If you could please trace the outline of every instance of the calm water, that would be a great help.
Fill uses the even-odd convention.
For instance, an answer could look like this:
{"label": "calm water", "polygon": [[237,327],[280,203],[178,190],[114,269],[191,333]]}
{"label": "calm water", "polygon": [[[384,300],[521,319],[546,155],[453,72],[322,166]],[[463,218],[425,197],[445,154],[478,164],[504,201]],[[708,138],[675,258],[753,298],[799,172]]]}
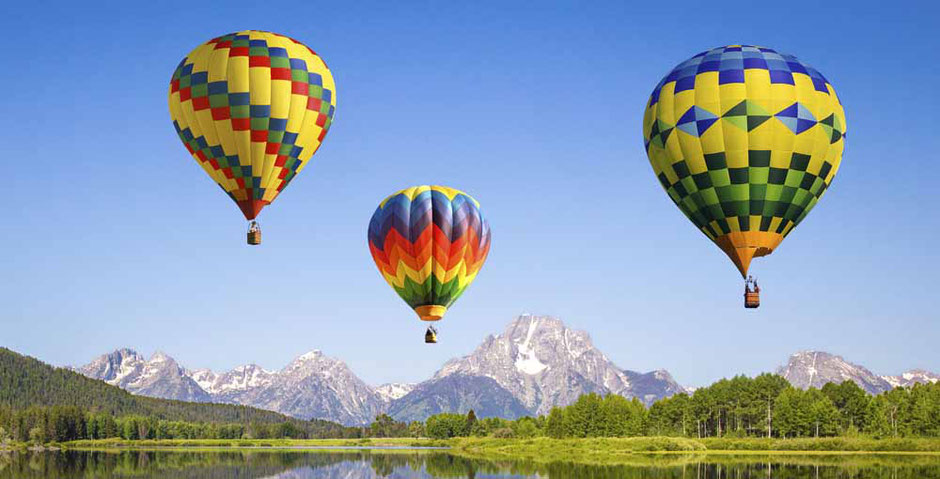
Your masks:
{"label": "calm water", "polygon": [[547,465],[528,462],[469,460],[438,451],[357,451],[353,452],[265,451],[175,452],[164,451],[70,452],[0,453],[0,478],[30,479],[35,478],[187,478],[266,478],[289,479],[325,478],[573,478],[734,479],[767,478],[793,479],[802,478],[887,478],[891,479],[940,478],[940,456],[801,456],[769,457],[639,456],[628,466],[586,466],[560,463]]}

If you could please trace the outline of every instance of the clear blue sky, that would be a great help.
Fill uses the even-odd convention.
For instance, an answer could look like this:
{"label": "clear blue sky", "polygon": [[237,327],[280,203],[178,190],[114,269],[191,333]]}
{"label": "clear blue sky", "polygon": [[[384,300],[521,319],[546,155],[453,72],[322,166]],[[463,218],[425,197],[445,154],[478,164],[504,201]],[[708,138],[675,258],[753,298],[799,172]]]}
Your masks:
{"label": "clear blue sky", "polygon": [[[656,2],[372,2],[186,2],[116,2],[110,6],[16,2],[5,7],[0,146],[6,204],[0,265],[0,344],[58,365],[79,363],[119,346],[166,351],[187,366],[223,369],[251,361],[276,369],[314,347],[345,360],[367,382],[425,379],[449,357],[465,354],[521,312],[555,315],[591,337],[621,367],[639,370],[666,367],[684,384],[701,385],[726,375],[772,369],[799,348],[827,349],[886,374],[917,366],[940,371],[937,238],[940,227],[936,174],[940,72],[937,2],[865,5],[861,2],[708,3]],[[829,77],[845,105],[849,131],[842,169],[822,202],[772,256],[753,263],[764,290],[762,308],[746,312],[741,305],[742,282],[729,260],[674,207],[654,178],[642,147],[640,121],[651,89],[674,65],[701,50],[730,43],[761,44],[794,54]],[[250,28],[276,31],[302,40],[323,56],[337,79],[338,105],[334,125],[313,162],[262,216],[266,243],[258,249],[244,245],[245,222],[236,207],[189,158],[172,129],[166,103],[167,83],[177,63],[191,48],[219,34]],[[366,227],[378,200],[401,187],[435,182],[464,189],[480,200],[493,229],[493,250],[480,276],[442,322],[442,343],[430,348],[420,342],[424,326],[380,278],[366,247]]]}

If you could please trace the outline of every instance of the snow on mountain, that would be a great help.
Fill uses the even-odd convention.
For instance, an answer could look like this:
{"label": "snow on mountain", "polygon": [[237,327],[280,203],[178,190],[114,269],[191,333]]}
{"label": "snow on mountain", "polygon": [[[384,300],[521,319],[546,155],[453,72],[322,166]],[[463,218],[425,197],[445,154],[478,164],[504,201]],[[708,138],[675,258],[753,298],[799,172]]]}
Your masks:
{"label": "snow on mountain", "polygon": [[208,392],[212,385],[218,378],[219,375],[209,369],[190,370],[186,370],[186,374],[192,378],[202,389]]}
{"label": "snow on mountain", "polygon": [[938,374],[920,369],[914,369],[896,376],[880,376],[882,378],[894,387],[909,387],[919,383],[923,384],[930,383],[935,383],[940,381],[940,374]]}
{"label": "snow on mountain", "polygon": [[135,394],[170,399],[198,402],[207,402],[212,400],[209,394],[180,367],[174,359],[161,352],[154,353],[148,361],[134,350],[124,348],[101,356],[78,370],[81,374],[118,386]]}
{"label": "snow on mountain", "polygon": [[104,381],[139,395],[198,402],[219,402],[241,404],[272,410],[304,419],[322,418],[350,425],[368,424],[389,402],[354,375],[344,362],[326,356],[316,350],[300,356],[281,370],[272,372],[253,364],[238,367],[220,374],[207,369],[189,370],[180,367],[174,359],[159,351],[147,360],[133,350],[124,348],[102,356],[77,370],[84,375]]}
{"label": "snow on mountain", "polygon": [[[480,376],[492,378],[535,414],[546,414],[552,407],[573,403],[580,394],[592,392],[603,394],[613,393],[638,398],[648,403],[661,397],[683,391],[668,374],[657,376],[655,372],[645,375],[620,369],[593,345],[587,332],[571,330],[556,318],[525,314],[509,324],[501,334],[487,337],[471,355],[449,361],[433,376],[434,380],[457,374],[464,376]],[[638,388],[633,380],[639,380],[643,386]]]}
{"label": "snow on mountain", "polygon": [[415,388],[416,384],[412,383],[387,383],[375,387],[375,392],[387,402],[391,402],[404,396],[411,392]]}
{"label": "snow on mountain", "polygon": [[349,425],[370,423],[384,408],[386,403],[376,391],[356,376],[343,361],[326,356],[317,349],[297,358],[281,370],[271,376],[271,380],[253,389],[250,405],[276,411],[304,419],[323,418]]}
{"label": "snow on mountain", "polygon": [[892,389],[892,384],[883,378],[876,375],[864,367],[847,361],[840,356],[820,351],[802,351],[791,355],[786,366],[778,368],[777,373],[789,381],[793,386],[804,389],[811,387],[820,388],[829,382],[840,383],[849,379],[871,394],[877,394]]}
{"label": "snow on mountain", "polygon": [[250,364],[237,367],[227,372],[219,374],[206,375],[206,379],[212,379],[201,384],[206,391],[211,394],[216,401],[252,405],[254,392],[272,384],[276,377],[276,373],[266,370],[255,364]]}

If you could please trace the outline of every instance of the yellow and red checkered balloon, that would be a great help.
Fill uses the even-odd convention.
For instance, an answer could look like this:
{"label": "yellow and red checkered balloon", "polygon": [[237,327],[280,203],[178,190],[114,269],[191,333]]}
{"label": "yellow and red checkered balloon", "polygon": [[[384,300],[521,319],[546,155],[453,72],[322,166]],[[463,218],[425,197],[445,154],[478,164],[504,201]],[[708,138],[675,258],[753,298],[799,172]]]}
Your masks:
{"label": "yellow and red checkered balloon", "polygon": [[247,30],[215,38],[197,47],[184,58],[173,73],[169,90],[169,108],[175,129],[187,149],[208,174],[238,205],[248,220],[254,219],[265,205],[270,204],[307,163],[320,146],[331,124],[336,102],[334,79],[323,60],[310,48],[291,38],[268,32]]}
{"label": "yellow and red checkered balloon", "polygon": [[672,200],[687,217],[728,255],[742,275],[746,275],[752,258],[770,254],[816,204],[828,188],[841,163],[846,126],[843,108],[831,84],[821,73],[792,56],[768,48],[744,45],[731,45],[705,51],[678,65],[656,86],[647,104],[643,122],[643,134],[648,157],[657,178]]}

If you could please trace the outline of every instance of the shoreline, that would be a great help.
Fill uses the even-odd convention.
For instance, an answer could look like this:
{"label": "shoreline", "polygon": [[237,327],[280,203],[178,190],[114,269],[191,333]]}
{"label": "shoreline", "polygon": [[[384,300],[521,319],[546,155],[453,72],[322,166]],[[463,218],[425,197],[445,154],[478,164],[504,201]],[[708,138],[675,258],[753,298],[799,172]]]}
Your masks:
{"label": "shoreline", "polygon": [[806,438],[802,439],[726,438],[693,439],[676,437],[589,438],[570,439],[534,438],[500,439],[484,437],[440,439],[423,438],[315,439],[148,440],[132,440],[114,439],[73,441],[45,446],[73,450],[268,450],[327,451],[331,450],[436,451],[444,450],[463,455],[484,455],[488,457],[516,457],[535,458],[546,455],[556,458],[582,454],[597,455],[649,454],[667,455],[686,454],[721,455],[864,455],[890,454],[940,455],[940,439],[926,438],[900,438],[882,439],[860,438]]}

